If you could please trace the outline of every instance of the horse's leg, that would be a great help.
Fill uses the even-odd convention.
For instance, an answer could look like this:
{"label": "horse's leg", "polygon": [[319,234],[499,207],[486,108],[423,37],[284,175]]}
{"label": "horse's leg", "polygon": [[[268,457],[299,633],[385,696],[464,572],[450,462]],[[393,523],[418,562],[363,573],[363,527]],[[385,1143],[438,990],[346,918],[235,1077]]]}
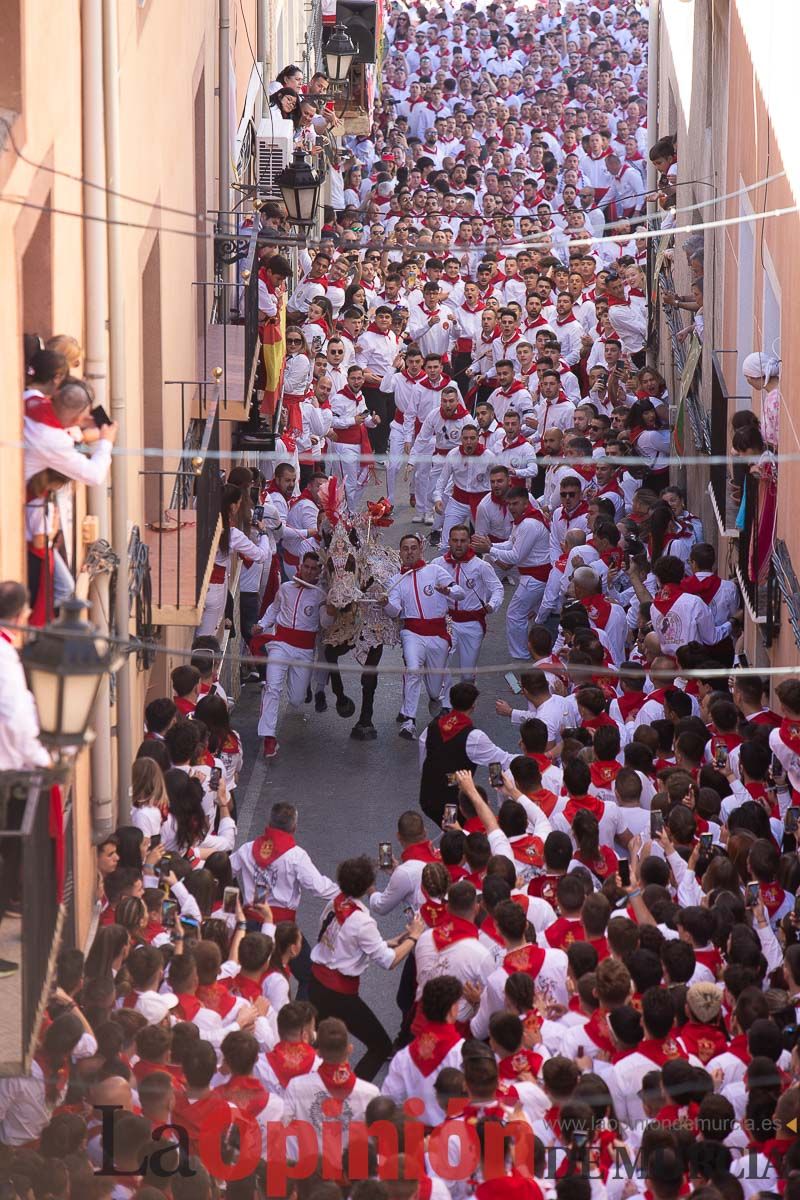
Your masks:
{"label": "horse's leg", "polygon": [[[350,735],[359,740],[374,740],[378,736],[373,724],[374,698],[378,680],[377,674],[370,671],[361,674],[362,704],[361,712],[358,722]],[[365,666],[376,668],[381,659],[383,646],[379,645],[368,650]]]}
{"label": "horse's leg", "polygon": [[[345,694],[340,671],[333,669],[329,672],[332,689],[336,698],[336,709],[338,714],[343,717],[351,717],[355,711],[355,703]],[[336,664],[340,658],[352,648],[347,644],[331,646],[326,644],[324,651],[325,658],[328,663]]]}

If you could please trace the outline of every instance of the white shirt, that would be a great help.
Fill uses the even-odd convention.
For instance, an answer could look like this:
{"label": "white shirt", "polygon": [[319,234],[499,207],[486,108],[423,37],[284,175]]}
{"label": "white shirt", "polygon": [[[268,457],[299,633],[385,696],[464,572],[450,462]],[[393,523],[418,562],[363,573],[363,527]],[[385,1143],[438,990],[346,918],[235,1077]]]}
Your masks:
{"label": "white shirt", "polygon": [[231,866],[242,887],[242,903],[252,903],[256,885],[266,886],[268,901],[278,907],[296,911],[303,893],[307,892],[322,899],[331,900],[338,894],[338,886],[316,868],[309,855],[302,847],[295,845],[277,858],[267,867],[256,866],[253,856],[253,844],[252,840],[239,847],[231,856]]}
{"label": "white shirt", "polygon": [[[464,589],[454,583],[449,573],[432,561],[421,567],[395,574],[389,582],[388,591],[389,599],[383,610],[387,616],[408,619],[436,619],[446,617],[450,602],[464,600],[465,594]],[[437,590],[440,585],[448,589],[447,596]]]}
{"label": "white shirt", "polygon": [[47,766],[51,758],[38,740],[39,724],[33,697],[28,689],[24,671],[17,652],[4,631],[0,630],[0,770],[26,770],[36,766]]}
{"label": "white shirt", "polygon": [[370,370],[381,377],[392,368],[392,364],[397,355],[398,349],[397,337],[392,330],[385,334],[367,331],[362,333],[357,342],[355,358],[357,363],[365,369]]}
{"label": "white shirt", "polygon": [[496,543],[506,541],[509,537],[514,524],[505,502],[496,502],[490,494],[481,500],[476,508],[475,531],[479,535],[488,537],[491,541]]}
{"label": "white shirt", "polygon": [[445,1116],[438,1103],[435,1090],[435,1082],[441,1071],[450,1068],[461,1070],[464,1039],[461,1039],[449,1050],[437,1067],[426,1076],[418,1069],[411,1056],[409,1046],[405,1047],[395,1054],[390,1063],[388,1071],[381,1088],[382,1094],[391,1098],[399,1105],[410,1097],[422,1099],[426,1108],[418,1119],[424,1124],[434,1126],[440,1124]]}
{"label": "white shirt", "polygon": [[[332,1098],[317,1069],[291,1079],[284,1093],[284,1112],[283,1119],[285,1123],[297,1120],[312,1125],[322,1146],[323,1122],[330,1122],[330,1118],[323,1115],[322,1104]],[[364,1122],[367,1105],[380,1094],[378,1087],[366,1081],[358,1079],[351,1093],[341,1101],[341,1110],[336,1119],[337,1124],[341,1123],[343,1143],[347,1142],[348,1128],[351,1121]]]}
{"label": "white shirt", "polygon": [[448,485],[468,493],[486,493],[489,489],[489,473],[495,462],[494,455],[490,452],[473,455],[464,455],[460,447],[455,447],[444,459],[442,470],[437,476],[433,491],[433,502],[442,501],[444,495],[449,492]]}
{"label": "white shirt", "polygon": [[394,964],[394,950],[389,947],[382,937],[375,921],[362,901],[355,900],[356,910],[340,925],[335,916],[325,924],[333,906],[328,905],[322,915],[322,924],[327,927],[311,951],[311,960],[350,977],[362,975],[372,961],[388,971]]}
{"label": "white shirt", "polygon": [[504,597],[503,586],[494,569],[489,562],[477,556],[460,561],[450,561],[444,555],[433,561],[450,575],[454,583],[465,589],[466,593],[464,600],[455,602],[451,607],[450,612],[460,612],[493,613],[501,607]]}
{"label": "white shirt", "polygon": [[[415,953],[417,972],[417,988],[416,999],[420,1001],[425,983],[430,979],[444,975],[452,975],[462,983],[471,982],[479,986],[491,971],[493,964],[492,954],[479,941],[476,927],[475,936],[464,938],[438,951],[434,938],[435,930],[428,929],[419,938]],[[458,1020],[470,1020],[475,1008],[463,997],[459,1003]]]}
{"label": "white shirt", "polygon": [[523,567],[542,566],[550,562],[549,531],[543,521],[533,517],[526,517],[518,523],[513,524],[510,536],[507,541],[494,544],[491,550],[491,558],[501,566],[512,566]]}
{"label": "white shirt", "polygon": [[[510,975],[501,964],[491,969],[487,974],[478,1012],[471,1022],[470,1030],[473,1037],[483,1041],[488,1035],[490,1017],[495,1013],[505,1009],[505,985]],[[568,961],[565,951],[542,946],[544,950],[544,961],[535,981],[535,990],[539,997],[543,995],[549,1003],[567,1004],[568,996],[566,985]]]}

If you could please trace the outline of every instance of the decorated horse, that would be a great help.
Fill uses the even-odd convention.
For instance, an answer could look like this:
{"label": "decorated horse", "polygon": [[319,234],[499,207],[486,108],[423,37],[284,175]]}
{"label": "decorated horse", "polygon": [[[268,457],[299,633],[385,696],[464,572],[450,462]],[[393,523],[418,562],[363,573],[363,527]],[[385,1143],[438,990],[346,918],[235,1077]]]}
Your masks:
{"label": "decorated horse", "polygon": [[[387,592],[389,581],[399,569],[399,554],[381,541],[380,530],[390,525],[392,506],[383,500],[368,504],[365,512],[354,515],[348,514],[335,478],[320,488],[323,515],[320,522],[322,541],[321,555],[328,587],[327,601],[339,611],[337,617],[323,635],[325,660],[335,668],[340,658],[352,651],[358,663],[368,668],[361,676],[362,701],[360,714],[350,736],[358,741],[376,740],[377,732],[373,724],[374,698],[378,680],[376,669],[381,660],[383,647],[399,644],[399,622],[386,615],[380,599]],[[355,703],[346,695],[340,671],[331,669],[330,679],[338,714],[346,719],[355,713]]]}

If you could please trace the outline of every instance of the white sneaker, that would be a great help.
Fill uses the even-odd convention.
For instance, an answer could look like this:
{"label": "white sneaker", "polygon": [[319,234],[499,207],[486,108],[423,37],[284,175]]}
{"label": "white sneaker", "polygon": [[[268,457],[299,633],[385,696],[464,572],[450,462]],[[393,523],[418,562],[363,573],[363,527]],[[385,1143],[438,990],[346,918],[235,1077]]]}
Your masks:
{"label": "white sneaker", "polygon": [[423,523],[427,525],[434,525],[434,517],[432,513],[426,513],[423,518]]}
{"label": "white sneaker", "polygon": [[416,740],[416,728],[414,720],[406,720],[401,726],[399,732],[399,736],[407,740]]}
{"label": "white sneaker", "polygon": [[425,517],[424,513],[415,510],[415,514],[412,519],[412,523],[417,524],[425,524]]}

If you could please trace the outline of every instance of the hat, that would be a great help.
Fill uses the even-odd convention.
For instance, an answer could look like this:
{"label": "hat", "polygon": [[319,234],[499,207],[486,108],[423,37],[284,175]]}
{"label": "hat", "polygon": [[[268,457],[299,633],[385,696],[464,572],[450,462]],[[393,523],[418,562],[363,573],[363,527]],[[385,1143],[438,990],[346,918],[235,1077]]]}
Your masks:
{"label": "hat", "polygon": [[178,1002],[177,996],[167,993],[145,993],[139,997],[136,1006],[138,1010],[146,1019],[149,1024],[159,1024],[171,1009],[177,1006]]}
{"label": "hat", "polygon": [[697,1020],[703,1023],[709,1023],[717,1018],[721,1009],[721,993],[715,984],[708,982],[702,982],[691,985],[688,990],[686,996],[686,1005],[691,1015]]}

